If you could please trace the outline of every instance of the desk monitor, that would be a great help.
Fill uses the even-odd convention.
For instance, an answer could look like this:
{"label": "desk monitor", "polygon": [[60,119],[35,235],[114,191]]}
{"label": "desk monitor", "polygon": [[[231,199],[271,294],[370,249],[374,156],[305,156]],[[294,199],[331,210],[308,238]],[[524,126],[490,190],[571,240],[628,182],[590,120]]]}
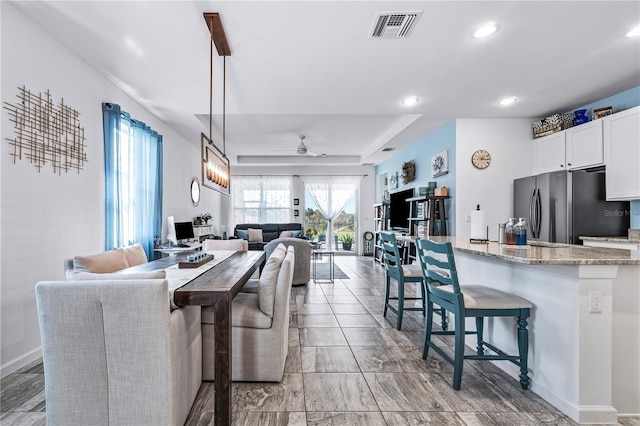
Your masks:
{"label": "desk monitor", "polygon": [[194,234],[193,227],[191,222],[175,222],[175,232],[178,243],[187,240],[195,238]]}

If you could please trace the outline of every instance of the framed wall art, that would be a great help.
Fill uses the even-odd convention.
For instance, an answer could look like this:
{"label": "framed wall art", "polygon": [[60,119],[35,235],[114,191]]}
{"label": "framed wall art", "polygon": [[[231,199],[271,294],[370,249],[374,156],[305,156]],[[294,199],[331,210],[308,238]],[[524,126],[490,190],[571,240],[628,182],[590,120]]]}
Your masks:
{"label": "framed wall art", "polygon": [[448,152],[449,151],[445,150],[433,156],[431,161],[432,171],[432,177],[436,177],[444,175],[448,173]]}
{"label": "framed wall art", "polygon": [[398,172],[396,171],[397,172],[393,172],[390,174],[389,183],[389,189],[393,190],[398,188]]}

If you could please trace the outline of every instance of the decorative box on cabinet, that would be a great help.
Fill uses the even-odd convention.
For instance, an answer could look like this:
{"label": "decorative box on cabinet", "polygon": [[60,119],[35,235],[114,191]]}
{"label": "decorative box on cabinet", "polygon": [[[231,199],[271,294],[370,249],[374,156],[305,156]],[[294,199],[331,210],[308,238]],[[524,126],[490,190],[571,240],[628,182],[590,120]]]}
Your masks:
{"label": "decorative box on cabinet", "polygon": [[534,174],[539,174],[561,170],[565,170],[565,131],[561,131],[548,136],[538,138],[533,140],[534,148]]}
{"label": "decorative box on cabinet", "polygon": [[607,200],[636,200],[640,198],[640,106],[613,114],[604,118],[604,160],[606,168],[606,194]]}
{"label": "decorative box on cabinet", "polygon": [[604,161],[603,152],[603,120],[599,119],[570,128],[565,131],[566,135],[566,165],[568,169],[578,169],[602,165]]}

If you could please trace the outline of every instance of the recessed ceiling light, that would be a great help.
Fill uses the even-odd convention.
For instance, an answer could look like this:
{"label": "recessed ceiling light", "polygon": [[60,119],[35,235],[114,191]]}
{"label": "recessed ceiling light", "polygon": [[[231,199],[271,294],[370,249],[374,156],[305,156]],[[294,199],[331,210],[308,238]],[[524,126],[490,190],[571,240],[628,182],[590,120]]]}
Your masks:
{"label": "recessed ceiling light", "polygon": [[474,37],[477,38],[482,38],[487,37],[491,35],[496,32],[497,28],[496,24],[494,23],[490,23],[485,25],[480,28],[474,33]]}
{"label": "recessed ceiling light", "polygon": [[640,26],[637,27],[630,31],[626,34],[626,37],[633,37],[640,36]]}
{"label": "recessed ceiling light", "polygon": [[418,98],[414,96],[412,96],[405,98],[402,102],[402,104],[405,106],[412,106],[418,103],[419,101],[419,99]]}
{"label": "recessed ceiling light", "polygon": [[510,96],[512,97],[506,97],[502,99],[499,101],[499,105],[504,106],[508,106],[518,101],[518,98],[514,96]]}

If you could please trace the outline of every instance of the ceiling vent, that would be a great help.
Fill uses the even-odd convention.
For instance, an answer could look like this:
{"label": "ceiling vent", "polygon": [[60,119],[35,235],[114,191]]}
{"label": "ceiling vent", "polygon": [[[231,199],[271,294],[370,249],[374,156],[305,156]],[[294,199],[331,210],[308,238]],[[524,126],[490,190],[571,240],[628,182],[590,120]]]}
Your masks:
{"label": "ceiling vent", "polygon": [[382,152],[390,152],[396,149],[393,147],[386,147],[382,149]]}
{"label": "ceiling vent", "polygon": [[423,11],[414,11],[412,12],[381,12],[376,15],[370,36],[372,38],[404,38],[409,36],[417,21]]}

